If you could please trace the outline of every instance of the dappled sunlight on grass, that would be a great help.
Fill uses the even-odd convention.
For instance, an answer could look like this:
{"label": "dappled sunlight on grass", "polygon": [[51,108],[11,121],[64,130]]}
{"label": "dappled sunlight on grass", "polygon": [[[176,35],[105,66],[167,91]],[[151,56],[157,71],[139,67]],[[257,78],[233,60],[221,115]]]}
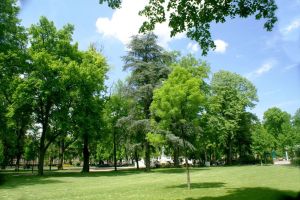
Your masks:
{"label": "dappled sunlight on grass", "polygon": [[300,173],[299,168],[294,167],[272,166],[248,166],[238,167],[225,167],[191,168],[191,190],[187,190],[186,179],[186,172],[184,168],[177,168],[155,169],[148,173],[143,170],[128,169],[117,171],[109,171],[85,173],[70,170],[56,171],[47,171],[43,177],[36,176],[29,173],[4,173],[6,181],[3,185],[0,185],[0,199],[11,200],[20,199],[25,200],[38,199],[42,200],[65,199],[86,199],[90,200],[99,199],[111,200],[120,199],[126,199],[130,200],[139,199],[147,200],[158,199],[203,200],[248,200],[253,199],[270,200],[290,197],[291,199],[295,198],[300,189]]}
{"label": "dappled sunlight on grass", "polygon": [[[219,188],[224,186],[225,184],[226,183],[218,182],[204,182],[202,183],[191,183],[191,189],[206,188]],[[168,188],[187,188],[187,184],[178,184],[180,185],[175,185],[167,187]]]}
{"label": "dappled sunlight on grass", "polygon": [[292,191],[285,191],[273,189],[272,188],[254,187],[256,188],[248,188],[230,189],[226,195],[219,196],[215,197],[209,197],[191,198],[187,198],[184,200],[299,200],[300,198],[300,193],[299,193]]}

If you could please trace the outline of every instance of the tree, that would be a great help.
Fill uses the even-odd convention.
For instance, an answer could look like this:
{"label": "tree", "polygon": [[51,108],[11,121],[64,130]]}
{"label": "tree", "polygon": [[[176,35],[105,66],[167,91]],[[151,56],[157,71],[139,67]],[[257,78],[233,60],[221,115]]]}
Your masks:
{"label": "tree", "polygon": [[108,101],[106,102],[104,112],[104,116],[107,126],[107,131],[112,133],[113,150],[113,154],[114,166],[116,172],[117,170],[117,151],[121,144],[121,140],[125,141],[126,135],[126,134],[122,132],[121,128],[117,126],[117,123],[120,118],[128,116],[130,108],[129,106],[130,102],[128,100],[126,92],[126,86],[124,82],[118,81],[114,89],[113,94],[108,97]]}
{"label": "tree", "polygon": [[275,144],[275,140],[274,136],[267,132],[267,131],[263,126],[259,125],[258,125],[252,133],[251,137],[252,141],[251,147],[254,153],[255,153],[259,156],[261,164],[262,166],[262,160],[264,156],[265,163],[266,165],[266,155],[267,153],[271,153],[272,149],[273,148]]}
{"label": "tree", "polygon": [[202,76],[198,73],[192,73],[202,71],[203,66],[190,66],[187,68],[178,65],[174,67],[172,72],[162,86],[154,91],[153,101],[150,108],[153,119],[157,122],[160,128],[170,132],[164,136],[170,141],[177,144],[177,146],[181,147],[184,153],[187,172],[187,185],[190,190],[190,179],[188,159],[188,151],[194,148],[193,141],[197,132],[198,115],[201,109],[201,105],[204,101],[204,93],[200,89],[203,83]]}
{"label": "tree", "polygon": [[34,164],[34,162],[38,156],[38,149],[39,143],[35,135],[32,135],[27,138],[25,146],[24,157],[26,161],[32,161],[32,174],[33,172],[35,162]]}
{"label": "tree", "polygon": [[263,120],[264,126],[270,134],[271,134],[277,139],[280,134],[283,134],[284,126],[286,126],[290,124],[291,116],[286,112],[276,107],[272,107],[274,108],[269,108],[268,110],[264,112]]}
{"label": "tree", "polygon": [[[205,1],[193,0],[185,1],[187,0],[166,0],[158,1],[150,0],[143,10],[139,14],[146,17],[147,19],[140,28],[140,32],[144,33],[147,31],[153,31],[156,24],[168,21],[168,24],[171,29],[170,35],[174,36],[179,33],[185,32],[189,38],[198,42],[202,49],[202,54],[205,56],[210,48],[215,48],[215,45],[211,37],[210,28],[210,23],[224,23],[229,18],[233,19],[237,17],[245,18],[254,15],[256,20],[264,19],[266,20],[264,27],[267,31],[271,31],[274,25],[277,21],[275,14],[277,7],[274,0],[230,0],[226,1],[206,0]],[[122,0],[98,0],[101,4],[105,2],[112,8],[120,8]]]}
{"label": "tree", "polygon": [[4,150],[4,161],[2,167],[5,167],[10,157],[17,156],[17,170],[18,166],[19,160],[23,152],[24,137],[26,129],[27,123],[24,123],[24,119],[28,116],[15,116],[14,119],[10,119],[7,115],[9,106],[13,103],[12,95],[21,79],[20,77],[28,67],[26,46],[27,42],[27,35],[24,28],[20,25],[20,21],[17,16],[19,12],[19,9],[16,5],[16,0],[5,0],[0,2],[0,68],[0,119],[1,117],[0,126],[0,138],[2,138]]}
{"label": "tree", "polygon": [[[135,107],[137,113],[139,117],[134,124],[140,128],[145,127],[149,127],[150,111],[150,106],[152,102],[153,96],[153,90],[166,78],[170,71],[168,65],[173,57],[168,53],[161,47],[156,43],[157,38],[154,34],[150,33],[145,35],[139,36],[133,36],[131,41],[128,46],[129,51],[128,51],[126,56],[123,57],[124,63],[124,70],[131,69],[131,75],[128,81],[133,91],[137,104]],[[145,150],[145,157],[146,171],[150,171],[150,145],[146,138],[146,134],[141,137],[144,138],[142,142]],[[148,132],[145,129],[144,131],[140,130],[140,134],[144,134]],[[148,122],[148,125],[144,124]]]}
{"label": "tree", "polygon": [[253,158],[252,149],[251,150],[252,138],[251,139],[252,134],[251,133],[255,130],[256,126],[260,123],[258,118],[257,117],[257,116],[250,112],[244,112],[241,116],[238,126],[239,126],[236,136],[235,146],[237,150],[239,157],[239,162],[242,164],[251,164],[251,158]]}
{"label": "tree", "polygon": [[[83,159],[83,167],[82,172],[89,172],[89,161],[90,157],[89,144],[92,139],[100,132],[102,124],[101,121],[101,116],[103,108],[104,101],[103,94],[106,89],[104,83],[108,69],[108,67],[105,58],[92,46],[90,46],[89,50],[85,52],[82,52],[81,57],[82,59],[80,63],[73,65],[71,70],[69,76],[74,78],[72,80],[75,85],[71,93],[73,101],[72,106],[72,110],[70,114],[73,116],[73,122],[75,123],[77,132],[79,133],[79,137],[83,145],[82,151]],[[73,72],[75,72],[75,78],[74,76]]]}
{"label": "tree", "polygon": [[[294,159],[297,155],[299,160],[300,146],[300,108],[298,108],[294,115],[292,119],[292,125],[293,127],[292,132],[291,136],[292,135],[290,142],[291,142],[291,147],[292,153],[291,151],[292,159]],[[298,156],[297,154],[296,152],[298,152]]]}
{"label": "tree", "polygon": [[211,94],[209,98],[209,111],[208,109],[209,117],[209,121],[212,125],[213,130],[218,134],[219,141],[223,146],[225,150],[226,154],[227,164],[231,164],[233,156],[233,145],[236,138],[237,133],[239,129],[240,122],[244,113],[246,112],[246,108],[251,108],[254,106],[254,102],[257,101],[256,89],[254,85],[249,81],[243,77],[237,74],[226,71],[219,71],[213,75],[211,83]]}
{"label": "tree", "polygon": [[64,115],[63,119],[67,112],[63,111],[65,109],[66,93],[69,89],[70,85],[66,84],[71,80],[66,80],[65,75],[71,65],[70,63],[78,58],[77,44],[71,44],[73,30],[73,26],[69,25],[64,26],[61,30],[57,30],[53,23],[44,17],[41,17],[39,23],[31,26],[29,30],[30,40],[30,46],[29,51],[31,68],[25,74],[22,82],[17,87],[13,95],[14,104],[12,113],[18,114],[16,112],[25,108],[32,110],[33,123],[40,128],[39,161],[38,171],[39,175],[43,175],[43,171],[44,159],[46,151],[49,146],[62,132],[56,125],[57,119],[59,115]]}
{"label": "tree", "polygon": [[276,143],[273,149],[279,151],[276,153],[282,154],[286,151],[288,147],[290,142],[289,142],[292,131],[291,116],[286,112],[276,107],[273,107],[264,112],[263,120],[263,124],[268,133],[272,134],[276,141]]}
{"label": "tree", "polygon": [[4,158],[3,151],[3,145],[1,139],[0,142],[0,163],[2,163]]}

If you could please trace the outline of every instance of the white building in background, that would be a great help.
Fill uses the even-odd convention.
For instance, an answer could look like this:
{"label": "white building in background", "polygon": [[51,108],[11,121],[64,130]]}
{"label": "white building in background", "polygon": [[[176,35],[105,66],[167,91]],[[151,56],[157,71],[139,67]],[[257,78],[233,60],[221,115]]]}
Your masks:
{"label": "white building in background", "polygon": [[160,156],[161,157],[158,157],[157,161],[161,164],[173,163],[173,161],[171,157],[172,156],[166,156],[164,152],[165,152],[165,148],[163,146],[162,148],[162,152]]}
{"label": "white building in background", "polygon": [[[166,164],[172,164],[174,163],[172,157],[170,156],[165,155],[165,149],[166,148],[162,147],[162,151],[160,156],[155,159],[156,158],[152,158],[151,161],[151,167],[155,167],[156,165],[154,164],[159,163],[161,166],[161,164],[165,165]],[[140,168],[145,168],[145,163],[144,159],[140,159],[138,163]],[[182,165],[186,164],[185,163],[185,159],[183,158],[181,158],[182,162],[179,163]],[[193,160],[188,160],[189,165],[193,165]],[[134,161],[135,167],[137,167],[136,161],[135,163]]]}

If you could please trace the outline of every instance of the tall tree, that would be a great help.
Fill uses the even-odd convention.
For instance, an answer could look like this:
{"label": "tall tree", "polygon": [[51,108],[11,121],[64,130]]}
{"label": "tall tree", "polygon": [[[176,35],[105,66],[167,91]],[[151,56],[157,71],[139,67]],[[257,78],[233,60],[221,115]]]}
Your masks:
{"label": "tall tree", "polygon": [[[210,23],[224,23],[226,20],[238,17],[245,18],[254,15],[256,20],[265,19],[264,28],[268,31],[272,30],[273,27],[277,20],[275,13],[277,7],[274,0],[230,0],[226,1],[206,0],[205,1],[193,0],[185,1],[187,0],[165,0],[159,1],[149,0],[147,5],[145,7],[139,14],[147,18],[140,29],[140,32],[153,31],[156,24],[164,22],[168,20],[168,24],[171,29],[170,35],[174,36],[179,33],[186,32],[187,36],[188,37],[198,42],[202,49],[202,54],[206,55],[210,48],[215,48],[215,45],[211,37],[210,28]],[[100,3],[107,2],[109,7],[116,8],[120,8],[122,1],[120,0],[99,0]]]}
{"label": "tall tree", "polygon": [[284,126],[288,125],[290,124],[291,116],[286,112],[276,107],[272,107],[274,108],[270,108],[264,113],[263,120],[264,125],[268,132],[271,133],[276,139],[281,134],[283,134]]}
{"label": "tall tree", "polygon": [[272,134],[276,141],[274,148],[274,150],[277,150],[277,153],[282,154],[287,150],[288,150],[288,146],[290,146],[291,140],[293,138],[292,133],[293,135],[291,120],[291,116],[287,112],[283,111],[279,108],[275,107],[273,107],[268,109],[268,110],[264,112],[263,120],[263,124],[268,133]]}
{"label": "tall tree", "polygon": [[17,164],[23,151],[23,147],[25,131],[27,124],[24,120],[25,116],[15,116],[14,119],[10,119],[7,115],[9,106],[13,103],[12,95],[18,84],[21,80],[20,76],[25,72],[28,63],[26,63],[27,55],[26,51],[27,35],[24,28],[20,25],[20,21],[17,16],[19,12],[19,9],[16,4],[16,0],[5,0],[0,2],[0,74],[0,120],[1,118],[0,127],[0,139],[1,137],[4,145],[4,156],[3,168],[7,163],[10,156],[17,156]]}
{"label": "tall tree", "polygon": [[127,134],[123,133],[121,128],[117,126],[117,123],[120,118],[128,116],[129,112],[130,109],[126,91],[126,86],[124,82],[118,81],[114,88],[114,90],[112,94],[108,99],[108,100],[105,105],[104,113],[104,117],[107,125],[108,131],[109,132],[111,132],[112,136],[113,149],[113,153],[114,167],[116,172],[117,170],[117,154],[118,146],[120,151],[121,140],[125,141],[126,135]]}
{"label": "tall tree", "polygon": [[300,151],[300,108],[298,108],[294,115],[292,119],[292,123],[293,127],[292,133],[291,135],[293,136],[291,142],[291,146],[292,154],[291,154],[294,158],[296,155],[297,150],[299,153]]}
{"label": "tall tree", "polygon": [[72,99],[73,99],[71,115],[73,115],[73,120],[76,125],[77,130],[82,143],[83,167],[82,172],[89,172],[89,168],[90,154],[89,145],[94,136],[100,132],[101,128],[101,115],[104,101],[103,94],[106,89],[104,83],[108,69],[107,63],[105,58],[92,46],[91,46],[88,51],[82,53],[81,55],[82,59],[79,65],[77,64],[73,65],[71,70],[75,73],[76,78],[72,75],[69,77],[73,77],[74,84],[76,85],[72,91]]}
{"label": "tall tree", "polygon": [[254,153],[255,153],[259,156],[261,164],[262,166],[262,163],[263,157],[266,165],[266,154],[268,153],[270,154],[275,144],[275,139],[273,135],[267,132],[267,130],[260,124],[258,125],[257,125],[252,133],[251,137],[252,141],[251,147]]}
{"label": "tall tree", "polygon": [[210,121],[214,121],[214,129],[218,134],[220,143],[223,144],[226,154],[227,164],[231,164],[233,156],[233,147],[236,136],[239,129],[240,122],[244,113],[246,112],[246,108],[251,108],[254,106],[254,102],[257,101],[256,89],[254,85],[249,81],[243,77],[237,74],[226,71],[221,71],[214,74],[211,83],[211,95],[209,98],[210,107],[209,105],[209,112],[211,117]]}
{"label": "tall tree", "polygon": [[187,171],[187,184],[189,190],[190,188],[190,179],[188,159],[188,151],[194,148],[193,143],[197,130],[198,116],[201,110],[201,105],[204,101],[204,92],[200,89],[203,82],[202,78],[203,74],[193,73],[203,71],[204,66],[190,66],[187,68],[177,65],[167,79],[160,88],[156,89],[154,93],[153,101],[151,105],[151,111],[153,118],[158,124],[159,127],[171,133],[166,134],[166,138],[172,142],[177,144],[177,146],[181,148],[185,157],[185,163]]}
{"label": "tall tree", "polygon": [[[131,41],[128,46],[128,50],[127,55],[123,57],[124,63],[124,70],[129,69],[131,70],[131,75],[128,80],[130,84],[134,91],[136,102],[137,102],[136,109],[142,109],[142,114],[141,118],[136,120],[142,120],[140,124],[149,123],[150,115],[150,106],[152,102],[153,96],[153,92],[154,88],[161,84],[162,81],[167,78],[170,71],[169,67],[167,65],[170,63],[172,56],[156,43],[157,38],[154,34],[150,33],[145,35],[139,36],[133,36]],[[144,139],[143,143],[145,151],[145,158],[146,170],[149,171],[150,169],[150,145],[146,138],[146,134],[141,138],[145,138]],[[141,131],[141,134],[147,132],[145,131]]]}
{"label": "tall tree", "polygon": [[43,175],[43,171],[44,159],[46,151],[49,146],[61,133],[56,126],[52,126],[49,124],[57,122],[57,116],[61,113],[65,115],[67,112],[62,112],[62,108],[65,108],[64,104],[67,90],[70,90],[66,86],[65,74],[70,63],[70,61],[78,59],[77,44],[71,44],[73,31],[74,29],[72,25],[66,25],[61,30],[57,30],[53,22],[50,22],[46,17],[41,17],[39,23],[31,26],[29,30],[30,40],[30,46],[29,51],[31,68],[27,72],[24,77],[22,83],[18,85],[13,95],[14,99],[13,113],[22,108],[28,108],[32,109],[32,116],[35,124],[40,127],[39,162],[38,171],[39,175]]}

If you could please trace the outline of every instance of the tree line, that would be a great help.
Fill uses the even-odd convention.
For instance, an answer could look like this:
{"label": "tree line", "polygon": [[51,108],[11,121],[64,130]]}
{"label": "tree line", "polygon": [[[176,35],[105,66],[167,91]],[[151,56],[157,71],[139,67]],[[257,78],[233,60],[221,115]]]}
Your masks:
{"label": "tree line", "polygon": [[45,160],[49,160],[50,166],[54,159],[59,159],[58,168],[63,169],[64,161],[78,158],[83,162],[82,171],[89,172],[90,163],[107,161],[112,162],[117,170],[117,161],[134,160],[137,164],[142,157],[145,161],[146,171],[150,171],[152,158],[159,156],[163,147],[172,158],[176,168],[181,165],[180,159],[184,158],[189,173],[188,159],[193,159],[200,165],[207,161],[217,164],[221,162],[228,164],[243,163],[268,162],[275,152],[282,157],[287,150],[291,158],[295,157],[300,144],[300,109],[292,116],[276,107],[267,109],[261,122],[250,110],[258,101],[256,88],[250,81],[238,74],[222,70],[212,74],[209,65],[191,55],[181,56],[179,52],[169,52],[157,44],[157,37],[152,33],[133,36],[127,47],[128,51],[122,58],[124,64],[123,69],[131,72],[125,81],[120,81],[111,88],[104,85],[109,67],[105,58],[93,43],[86,51],[79,50],[77,43],[72,40],[74,26],[68,24],[60,29],[56,28],[53,22],[44,17],[40,18],[39,22],[26,29],[21,26],[17,16],[19,9],[12,0],[6,0],[1,5],[0,53],[0,161],[3,169],[15,160],[16,170],[19,170],[21,158],[33,162],[38,161],[38,174],[43,176]]}

